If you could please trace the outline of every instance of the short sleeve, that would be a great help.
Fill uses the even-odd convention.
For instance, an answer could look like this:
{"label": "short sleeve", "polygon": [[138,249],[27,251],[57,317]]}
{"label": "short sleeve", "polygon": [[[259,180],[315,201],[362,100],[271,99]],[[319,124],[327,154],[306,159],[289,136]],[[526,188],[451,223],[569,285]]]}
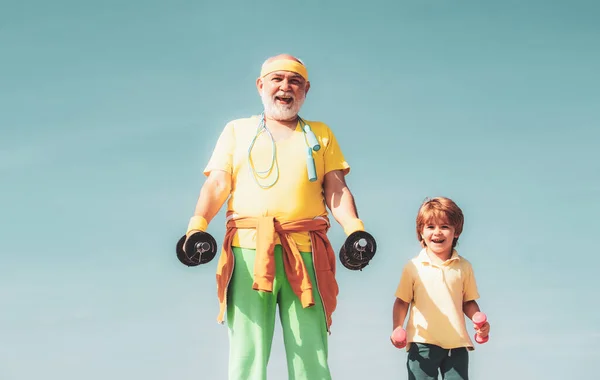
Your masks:
{"label": "short sleeve", "polygon": [[348,174],[350,170],[350,166],[346,160],[338,143],[337,139],[330,129],[328,139],[324,151],[324,160],[325,174],[335,170],[343,170],[344,175]]}
{"label": "short sleeve", "polygon": [[478,291],[476,281],[473,270],[471,265],[467,265],[464,270],[463,281],[463,302],[466,302],[478,299],[480,297]]}
{"label": "short sleeve", "polygon": [[233,170],[233,156],[235,144],[235,136],[233,123],[228,123],[223,130],[220,135],[215,146],[212,154],[204,170],[204,175],[208,176],[212,170],[222,170],[231,174]]}
{"label": "short sleeve", "polygon": [[395,292],[395,296],[400,299],[407,303],[411,303],[413,299],[414,293],[414,286],[413,288],[414,280],[413,272],[414,265],[413,267],[412,261],[404,266],[399,283]]}

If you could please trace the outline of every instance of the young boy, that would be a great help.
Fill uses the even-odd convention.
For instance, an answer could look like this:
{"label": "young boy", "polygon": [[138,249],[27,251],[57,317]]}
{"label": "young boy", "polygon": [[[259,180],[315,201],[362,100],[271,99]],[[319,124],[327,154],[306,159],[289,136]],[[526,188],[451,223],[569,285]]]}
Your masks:
{"label": "young boy", "polygon": [[[439,197],[427,200],[421,205],[416,220],[417,237],[422,247],[422,251],[405,265],[395,294],[396,298],[393,308],[393,333],[391,338],[392,344],[398,348],[406,347],[408,354],[407,360],[408,378],[412,380],[438,379],[439,372],[444,380],[468,380],[468,351],[474,350],[473,344],[466,329],[464,314],[470,319],[480,310],[476,301],[479,297],[472,266],[466,259],[458,255],[455,247],[463,228],[464,219],[462,211],[451,199]],[[481,339],[487,337],[490,329],[489,322],[474,328]],[[411,306],[406,331],[402,327],[409,308]]]}

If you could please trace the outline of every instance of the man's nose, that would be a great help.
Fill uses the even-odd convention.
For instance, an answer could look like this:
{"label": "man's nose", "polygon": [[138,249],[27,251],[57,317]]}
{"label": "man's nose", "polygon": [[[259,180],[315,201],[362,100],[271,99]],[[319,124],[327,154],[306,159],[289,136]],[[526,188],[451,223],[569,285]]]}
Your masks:
{"label": "man's nose", "polygon": [[284,91],[288,91],[290,88],[290,84],[288,80],[286,79],[285,79],[280,82],[280,89]]}

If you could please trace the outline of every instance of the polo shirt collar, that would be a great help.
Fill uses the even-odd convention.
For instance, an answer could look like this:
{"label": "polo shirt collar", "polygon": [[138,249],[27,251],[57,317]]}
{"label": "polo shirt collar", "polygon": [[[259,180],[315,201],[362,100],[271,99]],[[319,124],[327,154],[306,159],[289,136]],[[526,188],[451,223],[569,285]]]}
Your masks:
{"label": "polo shirt collar", "polygon": [[[422,263],[426,263],[430,265],[433,265],[431,259],[427,253],[427,252],[426,248],[422,248],[418,256],[419,261]],[[457,261],[461,260],[456,249],[453,249],[451,257],[443,264],[447,264],[446,265],[453,261]]]}

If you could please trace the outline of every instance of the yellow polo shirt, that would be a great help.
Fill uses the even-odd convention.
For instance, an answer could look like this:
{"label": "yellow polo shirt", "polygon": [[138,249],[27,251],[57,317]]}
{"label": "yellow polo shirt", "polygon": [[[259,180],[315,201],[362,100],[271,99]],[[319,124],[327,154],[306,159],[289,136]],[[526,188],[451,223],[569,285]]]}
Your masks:
{"label": "yellow polo shirt", "polygon": [[[317,152],[313,152],[317,175],[317,181],[309,182],[307,167],[307,152],[309,148],[299,121],[293,134],[287,139],[273,143],[268,133],[264,132],[256,137],[260,121],[260,115],[230,121],[223,130],[217,142],[212,155],[204,170],[206,177],[213,170],[224,170],[232,175],[232,193],[227,202],[227,210],[241,216],[273,216],[282,222],[328,215],[323,193],[323,180],[326,173],[335,170],[342,170],[346,175],[350,169],[333,133],[327,125],[321,122],[305,120],[317,138],[321,147]],[[256,231],[252,229],[238,230],[233,240],[233,246],[255,249],[256,245]],[[291,234],[301,251],[311,251],[310,237],[306,231]],[[249,149],[254,139],[254,145],[250,153],[255,171],[261,172],[269,170],[274,156],[276,160],[270,173],[261,174],[257,179],[252,173],[249,158]],[[261,188],[272,183],[274,179],[278,179],[272,187]]]}
{"label": "yellow polo shirt", "polygon": [[469,261],[462,257],[454,249],[450,259],[444,262],[432,260],[427,253],[426,249],[422,249],[418,256],[412,259],[404,266],[400,281],[395,294],[397,298],[411,304],[406,330],[408,343],[406,349],[410,349],[410,342],[414,342],[434,344],[446,349],[461,347],[466,347],[470,350],[475,349],[466,329],[465,318],[462,307],[464,302],[478,299],[479,295],[473,270]]}

